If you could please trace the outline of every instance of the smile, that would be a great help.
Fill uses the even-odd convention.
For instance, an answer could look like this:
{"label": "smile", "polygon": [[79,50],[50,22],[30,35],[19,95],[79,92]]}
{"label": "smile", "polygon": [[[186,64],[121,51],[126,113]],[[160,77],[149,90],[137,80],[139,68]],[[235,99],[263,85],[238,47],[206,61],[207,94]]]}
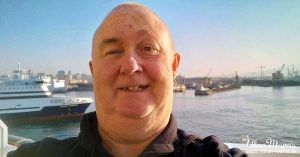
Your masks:
{"label": "smile", "polygon": [[149,85],[138,85],[136,86],[131,86],[120,88],[118,89],[131,92],[137,92],[145,90],[148,86],[149,88]]}

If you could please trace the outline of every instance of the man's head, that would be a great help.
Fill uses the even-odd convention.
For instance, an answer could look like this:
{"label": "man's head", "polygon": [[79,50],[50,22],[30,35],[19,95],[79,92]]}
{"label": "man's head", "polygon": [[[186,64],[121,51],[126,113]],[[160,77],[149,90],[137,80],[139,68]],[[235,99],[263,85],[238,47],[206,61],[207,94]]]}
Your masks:
{"label": "man's head", "polygon": [[92,60],[90,63],[90,67],[93,77],[97,117],[101,128],[105,133],[115,129],[118,131],[142,126],[141,131],[149,132],[154,131],[160,127],[165,126],[171,113],[173,95],[172,91],[173,87],[173,82],[180,58],[179,54],[175,53],[171,36],[166,26],[158,16],[145,7],[137,4],[122,4],[111,11],[107,16],[95,33],[93,41]]}

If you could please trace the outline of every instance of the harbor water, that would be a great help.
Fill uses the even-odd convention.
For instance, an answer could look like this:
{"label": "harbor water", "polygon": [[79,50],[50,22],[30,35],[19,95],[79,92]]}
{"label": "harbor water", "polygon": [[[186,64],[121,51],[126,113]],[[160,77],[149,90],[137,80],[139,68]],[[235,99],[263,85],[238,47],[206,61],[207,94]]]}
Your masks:
{"label": "harbor water", "polygon": [[[260,87],[242,86],[241,89],[224,92],[208,96],[194,96],[194,90],[188,90],[183,93],[174,93],[174,100],[173,113],[177,120],[179,127],[189,131],[202,137],[210,135],[215,135],[221,138],[224,142],[237,143],[241,143],[241,136],[248,135],[251,139],[255,139],[260,143],[265,143],[266,139],[271,138],[277,140],[279,144],[284,144],[293,143],[297,146],[300,146],[300,87]],[[12,123],[8,124],[10,134],[12,134],[36,140],[40,140],[46,137],[52,137],[60,139],[77,136],[79,132],[80,118],[67,119],[43,120],[34,122]],[[93,92],[70,92],[66,95],[85,97],[93,97]],[[85,112],[91,112],[96,109],[93,103]]]}

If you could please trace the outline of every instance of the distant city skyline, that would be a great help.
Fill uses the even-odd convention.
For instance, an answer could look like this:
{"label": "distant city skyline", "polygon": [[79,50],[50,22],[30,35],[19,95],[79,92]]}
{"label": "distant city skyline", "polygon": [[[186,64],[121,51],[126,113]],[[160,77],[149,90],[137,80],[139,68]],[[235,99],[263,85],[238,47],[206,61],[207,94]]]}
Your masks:
{"label": "distant city skyline", "polygon": [[[224,0],[218,1],[176,1],[134,1],[145,5],[155,12],[166,22],[172,33],[176,47],[182,57],[178,74],[188,77],[204,76],[212,69],[210,76],[219,76],[228,74],[243,73],[260,72],[259,66],[263,65],[265,70],[278,69],[284,64],[291,68],[293,64],[296,70],[300,70],[300,1],[294,0],[276,0],[228,1]],[[93,0],[87,2],[66,0],[56,1],[37,1],[33,0],[21,1],[14,0],[8,1],[0,0],[0,74],[11,74],[12,70],[16,70],[19,62],[24,69],[30,69],[35,72],[42,72],[54,74],[59,70],[90,74],[88,64],[90,58],[92,37],[94,32],[108,12],[113,8],[124,1],[113,1],[113,2]]]}
{"label": "distant city skyline", "polygon": [[[63,77],[71,76],[75,76],[82,75],[91,76],[91,74],[89,73],[75,72],[77,71],[73,72],[69,70],[61,70],[63,69],[58,70],[54,73],[49,73],[41,71],[35,71],[31,69],[21,68],[22,69],[15,68],[17,69],[13,69],[10,73],[0,73],[0,76],[9,77],[13,77],[13,75],[18,75],[20,74],[18,73],[27,75],[32,74],[34,76],[44,76],[44,75],[57,77],[58,75],[62,76],[63,74]],[[21,71],[18,71],[19,70]]]}

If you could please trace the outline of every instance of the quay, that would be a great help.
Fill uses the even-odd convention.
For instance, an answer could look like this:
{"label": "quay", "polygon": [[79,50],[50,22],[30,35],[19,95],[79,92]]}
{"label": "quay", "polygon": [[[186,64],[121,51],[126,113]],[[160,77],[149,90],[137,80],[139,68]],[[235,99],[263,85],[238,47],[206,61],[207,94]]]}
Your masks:
{"label": "quay", "polygon": [[243,79],[242,84],[245,86],[253,86],[270,87],[274,87],[291,86],[300,86],[300,81],[292,80],[259,80],[247,79]]}

